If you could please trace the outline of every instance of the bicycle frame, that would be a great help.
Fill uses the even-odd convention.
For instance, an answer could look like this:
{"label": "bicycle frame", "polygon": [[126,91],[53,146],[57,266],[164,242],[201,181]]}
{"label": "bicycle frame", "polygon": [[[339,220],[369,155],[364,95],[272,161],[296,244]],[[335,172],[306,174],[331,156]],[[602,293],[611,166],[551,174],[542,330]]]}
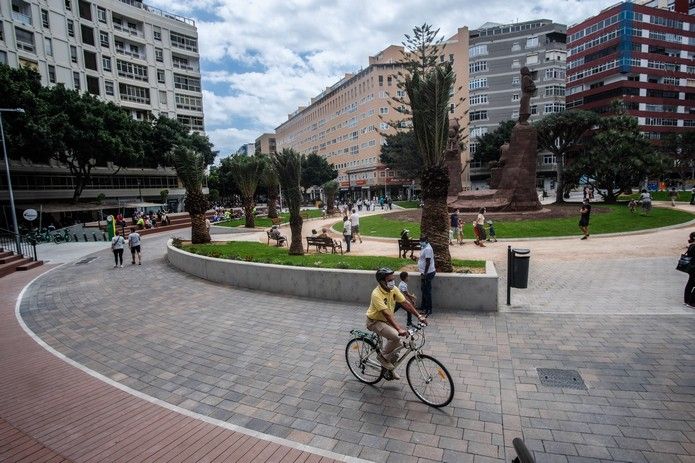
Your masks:
{"label": "bicycle frame", "polygon": [[[399,358],[394,362],[392,362],[394,366],[394,370],[414,353],[419,354],[424,346],[426,340],[423,329],[425,325],[420,324],[416,327],[408,330],[408,336],[404,338],[402,347],[397,348],[395,352],[398,353],[401,349],[406,349],[406,352],[401,355],[399,353]],[[371,333],[366,336],[358,333],[364,333],[354,329],[351,333],[356,337],[365,337],[370,338],[374,341],[376,353],[381,353],[382,347],[382,337],[375,333]],[[381,368],[381,364],[370,358],[371,353],[367,355],[367,362],[371,365]]]}

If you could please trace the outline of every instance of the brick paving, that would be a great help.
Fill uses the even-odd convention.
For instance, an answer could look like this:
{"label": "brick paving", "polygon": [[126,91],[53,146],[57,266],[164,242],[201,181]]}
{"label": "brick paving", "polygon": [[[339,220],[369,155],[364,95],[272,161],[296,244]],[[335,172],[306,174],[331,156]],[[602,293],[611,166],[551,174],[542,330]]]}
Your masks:
{"label": "brick paving", "polygon": [[[512,461],[511,439],[521,435],[534,451],[538,462],[661,461],[695,461],[695,313],[680,306],[681,280],[671,269],[674,259],[656,255],[571,260],[536,258],[532,264],[533,285],[529,290],[514,292],[515,306],[497,314],[435,313],[425,350],[443,362],[453,375],[457,390],[453,403],[440,411],[420,404],[404,380],[369,386],[356,382],[345,366],[344,349],[351,328],[362,326],[365,307],[256,293],[213,284],[177,272],[165,263],[160,241],[146,241],[146,261],[144,266],[113,270],[108,252],[88,264],[60,268],[28,288],[21,307],[22,318],[45,342],[72,359],[135,390],[186,409],[256,431],[341,454],[381,462],[467,462]],[[536,368],[578,369],[587,385],[585,390],[541,386]],[[170,441],[188,445],[172,433]]]}

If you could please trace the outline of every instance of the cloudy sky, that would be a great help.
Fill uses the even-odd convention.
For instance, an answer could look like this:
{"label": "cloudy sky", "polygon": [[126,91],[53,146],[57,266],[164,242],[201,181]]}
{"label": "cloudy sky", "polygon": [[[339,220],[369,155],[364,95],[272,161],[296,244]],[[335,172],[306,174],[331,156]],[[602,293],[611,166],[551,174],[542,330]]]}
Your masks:
{"label": "cloudy sky", "polygon": [[543,18],[570,25],[584,19],[617,2],[613,0],[386,0],[379,1],[349,0],[145,0],[149,5],[197,19],[202,70],[206,130],[222,157],[234,152],[241,144],[251,142],[263,132],[270,132],[287,118],[288,114],[349,72],[353,72],[367,65],[368,56],[373,55],[390,44],[399,44],[413,26],[425,22],[440,28],[442,35],[449,37],[462,25],[473,29],[488,21],[506,23]]}

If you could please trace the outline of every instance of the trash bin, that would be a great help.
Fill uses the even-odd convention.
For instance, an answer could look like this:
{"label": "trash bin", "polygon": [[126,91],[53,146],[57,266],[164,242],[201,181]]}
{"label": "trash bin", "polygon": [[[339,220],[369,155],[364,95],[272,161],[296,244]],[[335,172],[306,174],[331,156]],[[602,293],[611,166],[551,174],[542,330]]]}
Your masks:
{"label": "trash bin", "polygon": [[511,287],[523,289],[528,287],[528,280],[530,256],[530,249],[520,249],[512,249],[512,262],[511,283]]}

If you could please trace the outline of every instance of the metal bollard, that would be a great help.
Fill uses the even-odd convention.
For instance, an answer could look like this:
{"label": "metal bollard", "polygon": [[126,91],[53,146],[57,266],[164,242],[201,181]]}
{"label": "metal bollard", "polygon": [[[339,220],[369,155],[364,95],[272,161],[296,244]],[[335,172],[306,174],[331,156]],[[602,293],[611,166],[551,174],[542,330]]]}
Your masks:
{"label": "metal bollard", "polygon": [[98,240],[95,232],[93,232],[93,239],[96,243]]}
{"label": "metal bollard", "polygon": [[83,238],[84,236],[84,241],[87,242],[88,242],[88,238],[86,233],[84,233]]}
{"label": "metal bollard", "polygon": [[107,236],[105,232],[102,232],[103,241],[107,241]]}

